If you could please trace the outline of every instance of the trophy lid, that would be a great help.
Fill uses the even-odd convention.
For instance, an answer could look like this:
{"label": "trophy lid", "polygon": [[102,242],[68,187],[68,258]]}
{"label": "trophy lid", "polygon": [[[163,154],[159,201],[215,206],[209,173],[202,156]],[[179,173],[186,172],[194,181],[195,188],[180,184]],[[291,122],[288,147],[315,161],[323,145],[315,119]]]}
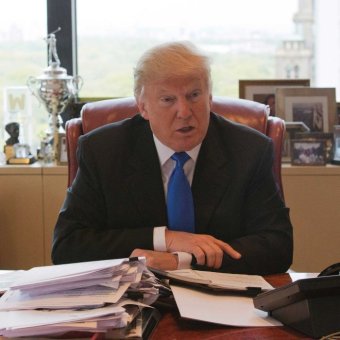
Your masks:
{"label": "trophy lid", "polygon": [[43,74],[37,77],[37,79],[42,80],[50,80],[55,79],[64,80],[68,80],[74,78],[71,76],[67,75],[67,72],[65,68],[59,66],[59,63],[55,62],[52,62],[48,67],[43,70]]}

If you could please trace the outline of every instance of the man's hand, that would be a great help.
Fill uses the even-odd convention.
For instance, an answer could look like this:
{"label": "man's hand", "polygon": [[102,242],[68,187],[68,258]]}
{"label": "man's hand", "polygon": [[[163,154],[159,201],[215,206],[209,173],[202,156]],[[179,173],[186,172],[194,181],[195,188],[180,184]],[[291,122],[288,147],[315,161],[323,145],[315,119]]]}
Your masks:
{"label": "man's hand", "polygon": [[165,252],[156,251],[141,249],[136,248],[138,249],[134,249],[130,256],[133,257],[137,257],[142,256],[146,258],[146,265],[150,267],[152,267],[156,269],[167,270],[176,270],[178,265],[178,260],[177,255]]}
{"label": "man's hand", "polygon": [[241,255],[228,244],[209,235],[201,234],[194,234],[185,232],[166,230],[165,235],[167,251],[172,252],[181,251],[191,253],[197,259],[197,264],[219,269],[222,265],[223,253],[226,253],[234,259],[240,259]]}

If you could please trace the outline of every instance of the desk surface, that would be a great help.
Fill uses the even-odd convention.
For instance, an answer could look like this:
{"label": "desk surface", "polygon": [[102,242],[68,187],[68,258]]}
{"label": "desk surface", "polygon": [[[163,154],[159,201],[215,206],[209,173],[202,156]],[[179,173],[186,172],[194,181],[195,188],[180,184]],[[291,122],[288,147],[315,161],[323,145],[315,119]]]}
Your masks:
{"label": "desk surface", "polygon": [[[201,322],[199,321],[189,320],[181,318],[178,311],[175,309],[173,310],[166,310],[162,311],[162,317],[151,337],[152,340],[173,339],[184,339],[188,340],[193,339],[207,339],[220,340],[229,338],[236,339],[307,339],[307,336],[292,329],[284,326],[280,327],[231,327]],[[289,274],[284,274],[280,275],[273,275],[264,277],[273,287],[278,287],[292,282]]]}

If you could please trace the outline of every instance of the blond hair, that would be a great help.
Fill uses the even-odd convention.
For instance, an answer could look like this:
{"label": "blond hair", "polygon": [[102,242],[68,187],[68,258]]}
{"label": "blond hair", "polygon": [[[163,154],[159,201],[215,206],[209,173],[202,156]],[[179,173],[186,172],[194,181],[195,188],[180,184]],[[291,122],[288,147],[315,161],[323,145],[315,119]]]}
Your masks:
{"label": "blond hair", "polygon": [[141,93],[143,86],[148,83],[155,81],[164,81],[170,78],[189,76],[198,76],[205,80],[210,92],[211,89],[210,58],[199,50],[193,43],[183,41],[185,42],[171,42],[158,45],[146,51],[140,58],[134,70],[134,94],[137,99]]}

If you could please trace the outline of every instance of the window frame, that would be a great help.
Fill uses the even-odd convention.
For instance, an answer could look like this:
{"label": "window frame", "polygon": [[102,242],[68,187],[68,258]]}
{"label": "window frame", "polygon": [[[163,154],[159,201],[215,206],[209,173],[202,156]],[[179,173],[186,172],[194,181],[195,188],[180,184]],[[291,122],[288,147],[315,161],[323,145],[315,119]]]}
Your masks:
{"label": "window frame", "polygon": [[61,66],[65,68],[68,74],[74,76],[78,75],[77,56],[77,33],[76,10],[76,0],[47,0],[47,35],[60,27],[62,29],[56,34],[57,42],[58,55],[61,61]]}

